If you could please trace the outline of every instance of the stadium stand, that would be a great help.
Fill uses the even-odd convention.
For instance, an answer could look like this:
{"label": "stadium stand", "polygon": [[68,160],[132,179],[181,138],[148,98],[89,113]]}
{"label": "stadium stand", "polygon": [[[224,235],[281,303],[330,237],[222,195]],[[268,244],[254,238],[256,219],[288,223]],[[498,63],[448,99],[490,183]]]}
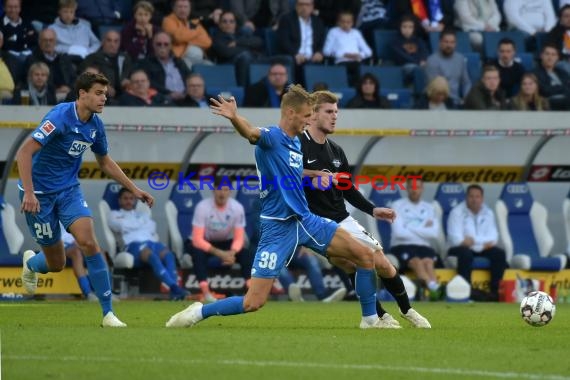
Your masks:
{"label": "stadium stand", "polygon": [[483,49],[485,58],[488,60],[496,58],[497,54],[497,47],[500,40],[504,38],[509,38],[514,41],[516,48],[517,54],[520,53],[526,52],[525,41],[524,35],[520,32],[516,31],[503,31],[499,32],[484,32]]}

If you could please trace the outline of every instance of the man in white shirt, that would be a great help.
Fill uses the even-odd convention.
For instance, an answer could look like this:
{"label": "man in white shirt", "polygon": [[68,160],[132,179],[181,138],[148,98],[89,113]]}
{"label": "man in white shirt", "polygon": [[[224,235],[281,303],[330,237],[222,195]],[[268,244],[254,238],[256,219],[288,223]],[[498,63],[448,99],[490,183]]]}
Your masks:
{"label": "man in white shirt", "polygon": [[[457,257],[458,261],[457,271],[467,282],[471,283],[472,262],[475,256],[481,256],[489,259],[491,276],[490,287],[490,294],[483,299],[494,301],[498,301],[498,293],[499,283],[507,266],[505,251],[497,246],[498,238],[498,232],[493,211],[484,204],[484,192],[481,186],[474,184],[467,188],[466,200],[453,208],[449,215],[448,222],[448,240],[450,247],[448,255]],[[482,295],[472,291],[472,298]]]}
{"label": "man in white shirt", "polygon": [[419,179],[414,180],[408,179],[406,183],[408,198],[402,198],[393,203],[392,207],[398,216],[392,224],[391,247],[391,253],[397,257],[400,263],[400,270],[411,269],[416,276],[429,291],[431,300],[436,300],[440,298],[440,288],[434,268],[439,256],[432,247],[439,234],[440,225],[436,217],[434,207],[421,199],[423,191],[423,181]]}
{"label": "man in white shirt", "polygon": [[110,213],[108,222],[111,230],[120,235],[127,251],[133,255],[135,260],[134,266],[137,267],[145,263],[151,267],[156,277],[169,287],[171,300],[184,300],[188,293],[176,283],[178,277],[175,256],[163,243],[159,242],[156,230],[156,224],[148,213],[140,212],[136,210],[136,198],[128,189],[123,188],[118,192],[120,210],[114,210]]}

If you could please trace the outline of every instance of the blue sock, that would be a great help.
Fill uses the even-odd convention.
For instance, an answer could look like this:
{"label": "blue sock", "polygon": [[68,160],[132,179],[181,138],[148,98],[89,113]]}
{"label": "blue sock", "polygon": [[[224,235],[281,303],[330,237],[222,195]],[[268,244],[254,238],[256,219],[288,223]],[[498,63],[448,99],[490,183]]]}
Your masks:
{"label": "blue sock", "polygon": [[148,263],[153,270],[154,274],[170,287],[176,285],[176,281],[172,279],[171,275],[166,269],[162,263],[160,258],[158,254],[151,253],[148,257]]}
{"label": "blue sock", "polygon": [[40,252],[28,260],[27,263],[28,268],[34,272],[44,274],[49,272],[49,270],[44,252]]}
{"label": "blue sock", "polygon": [[86,256],[85,259],[88,271],[88,275],[91,283],[99,300],[104,316],[109,312],[113,312],[112,307],[111,289],[107,265],[101,253],[90,256]]}
{"label": "blue sock", "polygon": [[374,315],[376,315],[376,275],[376,271],[373,269],[366,269],[358,268],[356,272],[355,287],[356,294],[358,295],[361,306],[363,317]]}
{"label": "blue sock", "polygon": [[77,279],[80,288],[84,296],[87,296],[90,292],[91,294],[91,285],[87,276],[82,276]]}
{"label": "blue sock", "polygon": [[173,253],[172,252],[168,252],[164,255],[163,259],[164,265],[166,268],[168,272],[174,280],[176,282],[177,282],[178,276],[175,257]]}
{"label": "blue sock", "polygon": [[211,316],[220,315],[224,316],[227,315],[232,315],[241,314],[245,313],[243,305],[244,296],[234,296],[225,299],[219,300],[213,303],[207,304],[203,306],[202,311],[203,318],[205,319]]}

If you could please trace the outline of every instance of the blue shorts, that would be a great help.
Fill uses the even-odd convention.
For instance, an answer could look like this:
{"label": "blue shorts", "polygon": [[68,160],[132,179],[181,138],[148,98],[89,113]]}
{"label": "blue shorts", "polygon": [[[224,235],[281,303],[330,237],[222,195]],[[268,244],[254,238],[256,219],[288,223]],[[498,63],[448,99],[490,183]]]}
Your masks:
{"label": "blue shorts", "polygon": [[[67,231],[72,223],[76,220],[83,217],[93,217],[90,211],[79,186],[74,186],[57,193],[45,194],[35,194],[40,204],[40,212],[36,214],[26,212],[25,217],[30,232],[36,241],[41,246],[50,246],[61,240],[60,220]],[[24,193],[21,189],[19,193],[20,201],[23,197]]]}
{"label": "blue shorts", "polygon": [[132,242],[127,246],[126,251],[134,256],[134,267],[140,267],[143,263],[141,260],[141,253],[145,248],[149,248],[153,254],[159,255],[162,251],[167,250],[166,246],[163,243],[151,241],[147,241],[138,242]]}
{"label": "blue shorts", "polygon": [[284,221],[278,220],[273,220],[261,218],[261,236],[253,263],[252,268],[252,277],[263,278],[277,278],[283,267],[290,261],[299,245],[307,247],[324,256],[333,237],[339,225],[335,222],[325,218],[312,214],[302,220],[293,217]]}

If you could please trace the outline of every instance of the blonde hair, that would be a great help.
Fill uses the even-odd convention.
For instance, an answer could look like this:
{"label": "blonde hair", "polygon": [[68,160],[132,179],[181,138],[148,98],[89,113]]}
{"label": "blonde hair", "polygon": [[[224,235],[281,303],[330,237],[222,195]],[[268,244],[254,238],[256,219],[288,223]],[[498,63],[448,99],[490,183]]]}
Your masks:
{"label": "blonde hair", "polygon": [[287,92],[283,95],[281,103],[281,109],[282,111],[287,108],[291,108],[297,111],[304,105],[313,106],[314,102],[314,97],[309,93],[300,85],[296,84],[288,87]]}
{"label": "blonde hair", "polygon": [[36,62],[31,65],[28,70],[28,79],[31,79],[32,75],[33,72],[38,71],[42,71],[48,75],[49,77],[50,71],[50,70],[46,63],[39,61],[41,62]]}
{"label": "blonde hair", "polygon": [[139,8],[152,14],[154,13],[154,6],[148,1],[144,0],[136,3],[133,8],[133,13],[137,13],[136,12]]}
{"label": "blonde hair", "polygon": [[436,94],[439,93],[444,93],[447,98],[450,92],[449,87],[448,81],[442,76],[437,76],[426,86],[426,94],[429,100]]}
{"label": "blonde hair", "polygon": [[313,98],[314,102],[314,107],[315,111],[319,109],[320,105],[325,104],[337,104],[338,102],[338,97],[333,93],[327,90],[319,90],[321,91],[316,91],[312,93]]}
{"label": "blonde hair", "polygon": [[76,0],[59,0],[59,8],[57,9],[73,8],[77,9],[77,4]]}
{"label": "blonde hair", "polygon": [[529,110],[528,106],[529,102],[525,98],[522,92],[522,83],[525,79],[529,79],[533,81],[536,85],[536,89],[535,93],[531,97],[530,102],[534,103],[537,111],[550,110],[549,104],[546,98],[540,96],[539,91],[539,85],[538,80],[535,74],[531,73],[524,73],[521,79],[521,88],[517,94],[517,95],[512,98],[512,108],[516,110]]}

